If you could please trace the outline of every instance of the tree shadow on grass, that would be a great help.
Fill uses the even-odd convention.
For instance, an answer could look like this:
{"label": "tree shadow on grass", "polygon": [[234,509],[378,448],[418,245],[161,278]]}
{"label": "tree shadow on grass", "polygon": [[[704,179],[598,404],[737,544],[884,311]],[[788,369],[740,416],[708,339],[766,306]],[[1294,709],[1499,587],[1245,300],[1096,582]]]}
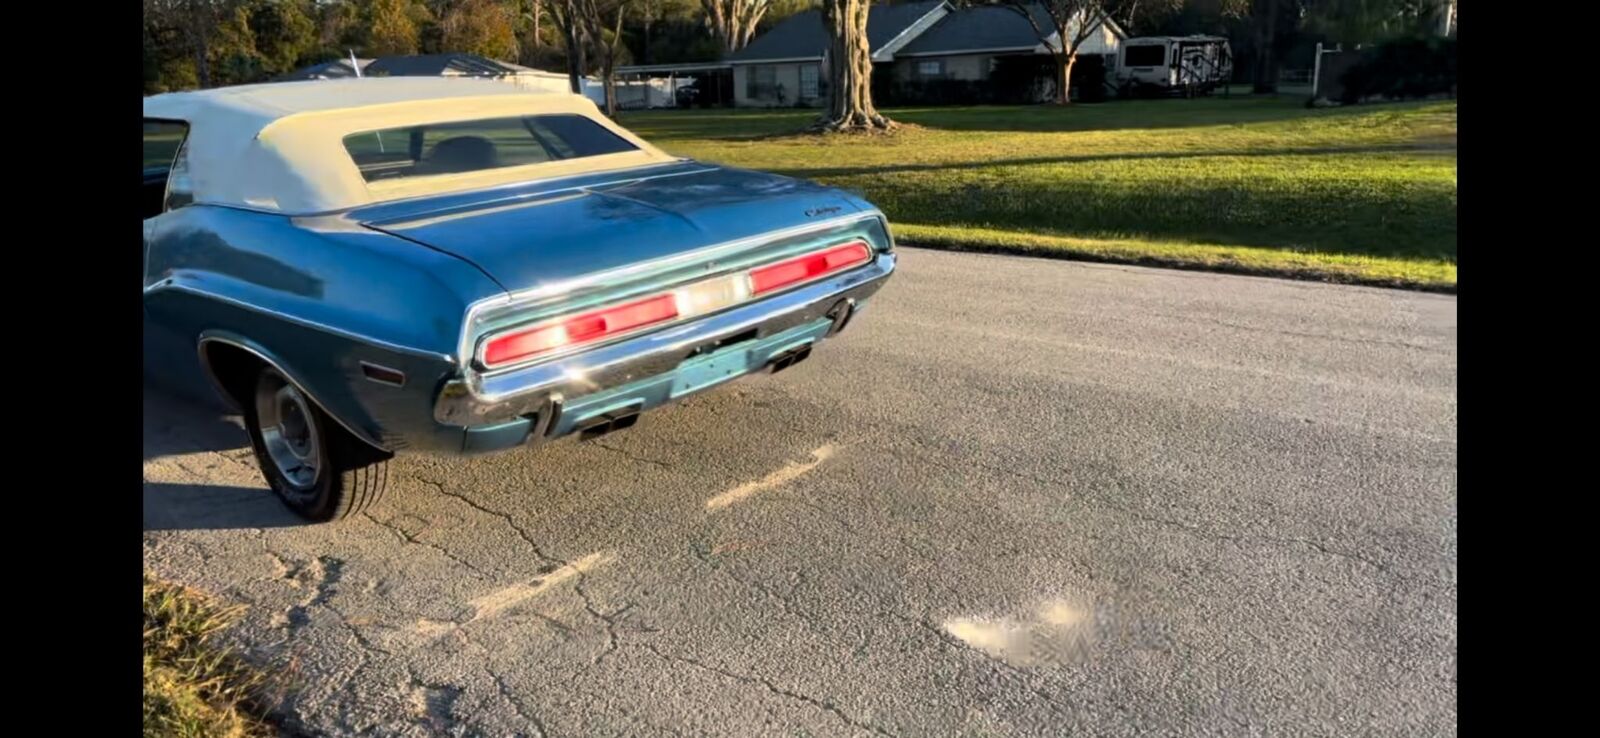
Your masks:
{"label": "tree shadow on grass", "polygon": [[1175,180],[1165,185],[1122,186],[1073,177],[1006,181],[989,178],[963,178],[910,184],[896,179],[918,175],[909,173],[851,182],[895,221],[930,226],[986,229],[1071,237],[1205,243],[1320,252],[1334,254],[1455,261],[1457,250],[1457,207],[1452,184],[1404,182],[1383,186],[1364,180],[1321,180],[1272,188],[1241,180],[1204,181]]}
{"label": "tree shadow on grass", "polygon": [[[1072,105],[1065,108],[1051,105],[1014,105],[888,108],[883,111],[892,120],[920,128],[956,132],[1028,132],[1057,133],[1222,126],[1291,121],[1353,118],[1436,105],[1441,101],[1400,102],[1382,105],[1308,109],[1298,97],[1236,97],[1189,100],[1136,100]],[[772,140],[804,141],[810,137],[801,130],[817,116],[817,110],[735,110],[713,115],[678,112],[652,113],[624,120],[647,139],[749,142]]]}
{"label": "tree shadow on grass", "polygon": [[1187,128],[1320,119],[1358,117],[1372,114],[1375,109],[1356,106],[1309,109],[1299,100],[1288,98],[1245,98],[1235,97],[1188,100],[1122,100],[1062,107],[1047,105],[1021,106],[979,106],[948,108],[907,108],[889,111],[890,118],[930,129],[966,132],[1073,132]]}
{"label": "tree shadow on grass", "polygon": [[1425,145],[1411,144],[1396,144],[1352,147],[1312,147],[1271,149],[1131,152],[1031,157],[1026,158],[851,167],[784,169],[768,170],[775,173],[798,178],[821,178],[931,171],[949,171],[967,169],[987,169],[1000,167],[1147,160],[1334,155],[1389,153],[1428,153],[1447,154],[1456,152],[1454,144]]}

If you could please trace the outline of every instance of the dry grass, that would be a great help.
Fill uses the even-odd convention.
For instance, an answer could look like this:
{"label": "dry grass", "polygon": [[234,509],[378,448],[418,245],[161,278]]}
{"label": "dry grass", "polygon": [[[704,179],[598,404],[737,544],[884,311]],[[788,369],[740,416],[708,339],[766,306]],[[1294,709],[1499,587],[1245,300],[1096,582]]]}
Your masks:
{"label": "dry grass", "polygon": [[266,683],[261,673],[252,669],[231,650],[219,643],[219,635],[235,621],[242,608],[221,606],[200,593],[144,575],[144,630],[143,634],[144,738],[250,738],[276,736],[277,732],[265,723],[253,706]]}

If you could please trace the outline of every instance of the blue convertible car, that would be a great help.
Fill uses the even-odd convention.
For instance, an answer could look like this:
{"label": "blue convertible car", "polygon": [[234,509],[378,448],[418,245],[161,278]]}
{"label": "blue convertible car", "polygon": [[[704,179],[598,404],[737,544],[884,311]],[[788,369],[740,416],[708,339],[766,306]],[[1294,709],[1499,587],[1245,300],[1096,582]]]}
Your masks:
{"label": "blue convertible car", "polygon": [[212,386],[240,412],[269,486],[295,511],[316,521],[344,517],[368,505],[383,491],[385,462],[401,451],[467,454],[516,448],[571,434],[589,437],[631,426],[643,411],[747,373],[780,370],[805,359],[816,344],[844,329],[891,273],[896,260],[885,216],[858,197],[813,183],[671,157],[621,128],[578,95],[527,92],[500,82],[407,78],[272,83],[145,98],[144,301],[146,375],[176,389]]}

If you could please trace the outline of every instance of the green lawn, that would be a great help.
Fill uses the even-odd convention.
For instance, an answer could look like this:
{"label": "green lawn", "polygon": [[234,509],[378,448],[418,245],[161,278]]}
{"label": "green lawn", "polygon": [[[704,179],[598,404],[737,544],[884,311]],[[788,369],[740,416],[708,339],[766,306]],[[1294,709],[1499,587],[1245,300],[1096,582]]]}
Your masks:
{"label": "green lawn", "polygon": [[1061,109],[1047,106],[895,109],[887,114],[914,127],[891,136],[791,136],[816,114],[811,111],[673,111],[625,113],[622,123],[674,154],[803,177],[862,192],[890,216],[898,240],[909,245],[1030,253],[1450,290],[1456,284],[1456,104],[1438,102],[1307,110],[1301,97],[1215,97],[1193,100],[1120,101]]}

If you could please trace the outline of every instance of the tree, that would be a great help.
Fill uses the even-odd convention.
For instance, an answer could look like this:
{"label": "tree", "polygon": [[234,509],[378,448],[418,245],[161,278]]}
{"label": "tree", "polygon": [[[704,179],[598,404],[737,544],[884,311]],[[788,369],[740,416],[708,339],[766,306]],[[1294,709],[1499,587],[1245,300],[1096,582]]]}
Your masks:
{"label": "tree", "polygon": [[580,0],[581,16],[585,33],[592,45],[595,57],[599,62],[605,102],[605,114],[615,117],[617,110],[615,83],[615,70],[622,52],[622,25],[632,0]]}
{"label": "tree", "polygon": [[1055,82],[1056,104],[1065,105],[1070,103],[1071,73],[1083,44],[1109,19],[1119,17],[1128,18],[1137,5],[1136,0],[998,0],[995,4],[1017,13],[1027,20],[1039,41],[1050,50],[1056,69]]}
{"label": "tree", "polygon": [[548,0],[548,10],[561,35],[567,62],[570,89],[575,94],[582,94],[582,82],[585,69],[587,40],[586,27],[582,19],[582,0]]}
{"label": "tree", "polygon": [[415,18],[415,10],[409,0],[368,0],[365,16],[367,27],[366,42],[363,46],[364,53],[370,56],[405,55],[418,53],[420,43],[420,30]]}
{"label": "tree", "polygon": [[211,86],[213,82],[211,70],[212,42],[229,8],[219,0],[144,0],[144,11],[147,35],[152,39],[155,50],[170,50],[171,57],[186,57],[186,64],[192,71],[195,84],[202,88]]}
{"label": "tree", "polygon": [[451,4],[439,17],[441,51],[468,53],[494,59],[510,60],[516,57],[517,43],[514,28],[515,14],[512,8],[499,0],[463,0]]}
{"label": "tree", "polygon": [[526,64],[537,61],[543,44],[541,36],[543,28],[542,24],[546,11],[543,0],[519,0],[517,11],[517,62]]}
{"label": "tree", "polygon": [[314,56],[319,60],[334,57],[343,58],[352,48],[365,46],[363,9],[354,2],[341,0],[319,4],[315,20],[317,27],[317,48]]}
{"label": "tree", "polygon": [[312,17],[313,11],[309,0],[256,0],[251,9],[248,22],[253,34],[255,47],[267,71],[274,74],[282,74],[295,70],[303,59],[312,55],[318,43],[317,26]]}
{"label": "tree", "polygon": [[762,17],[772,5],[772,0],[700,0],[707,23],[727,53],[737,51],[749,43]]}
{"label": "tree", "polygon": [[214,82],[220,85],[240,84],[257,81],[264,76],[264,60],[256,48],[256,40],[250,24],[251,10],[247,4],[240,2],[224,8],[222,16],[215,27],[207,49],[209,70]]}
{"label": "tree", "polygon": [[872,59],[866,30],[870,0],[822,0],[822,18],[829,37],[829,44],[824,61],[829,81],[828,104],[822,117],[811,128],[820,131],[885,131],[894,129],[898,125],[877,112],[871,98]]}

